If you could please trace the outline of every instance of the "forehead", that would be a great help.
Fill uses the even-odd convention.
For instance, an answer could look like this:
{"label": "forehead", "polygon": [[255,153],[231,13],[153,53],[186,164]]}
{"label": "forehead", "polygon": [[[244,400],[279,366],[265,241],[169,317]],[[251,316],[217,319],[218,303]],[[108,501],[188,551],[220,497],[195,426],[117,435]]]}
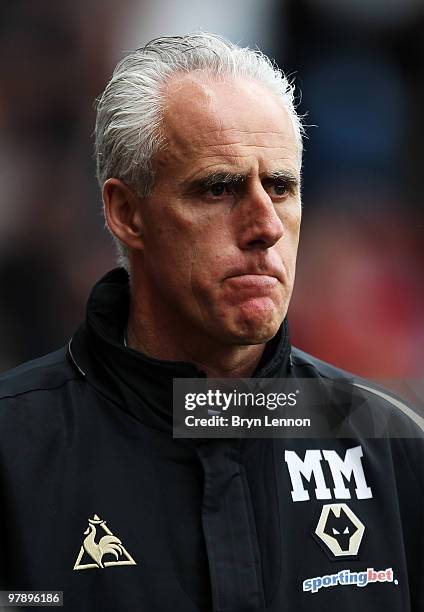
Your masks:
{"label": "forehead", "polygon": [[230,165],[241,171],[253,170],[263,167],[264,171],[287,169],[299,172],[299,151],[290,117],[280,101],[266,88],[257,82],[245,79],[216,80],[205,73],[196,73],[174,78],[167,86],[164,119],[166,147],[158,156],[159,167],[172,165],[174,172],[187,172]]}

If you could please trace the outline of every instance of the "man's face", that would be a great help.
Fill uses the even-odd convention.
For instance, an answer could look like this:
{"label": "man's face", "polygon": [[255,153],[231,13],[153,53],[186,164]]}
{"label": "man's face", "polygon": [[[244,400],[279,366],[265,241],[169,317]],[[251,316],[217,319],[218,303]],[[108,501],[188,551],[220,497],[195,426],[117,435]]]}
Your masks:
{"label": "man's face", "polygon": [[143,226],[143,250],[139,258],[142,292],[150,301],[150,310],[158,320],[173,327],[175,333],[226,345],[243,345],[264,343],[274,336],[286,314],[293,287],[301,215],[299,152],[290,120],[281,103],[259,84],[245,80],[218,82],[201,73],[177,78],[168,85],[164,122],[166,147],[156,158],[156,180],[152,195],[140,203]]}

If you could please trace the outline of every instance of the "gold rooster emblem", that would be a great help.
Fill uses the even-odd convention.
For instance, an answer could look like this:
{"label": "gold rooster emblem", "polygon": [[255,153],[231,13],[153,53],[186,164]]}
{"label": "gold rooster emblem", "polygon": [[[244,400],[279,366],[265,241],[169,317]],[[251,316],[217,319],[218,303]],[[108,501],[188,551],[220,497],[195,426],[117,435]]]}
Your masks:
{"label": "gold rooster emblem", "polygon": [[[88,520],[89,525],[84,533],[85,537],[73,570],[93,568],[104,568],[113,565],[136,565],[134,560],[125,549],[120,539],[112,533],[106,525],[106,521],[100,519],[96,513],[92,519]],[[90,563],[80,564],[85,552],[95,563]],[[103,562],[103,557],[107,554],[111,554],[115,557],[116,561],[107,561]],[[106,533],[96,542],[98,528],[103,530]],[[124,556],[124,560],[119,560],[123,558]]]}
{"label": "gold rooster emblem", "polygon": [[89,526],[83,534],[88,536],[84,539],[83,546],[88,555],[96,562],[99,567],[103,568],[102,558],[105,554],[112,553],[118,561],[119,556],[123,554],[122,547],[122,543],[120,539],[113,535],[104,535],[97,544],[95,540],[97,532],[97,525],[105,524],[105,521],[101,521],[97,515],[94,515],[93,519],[89,519]]}

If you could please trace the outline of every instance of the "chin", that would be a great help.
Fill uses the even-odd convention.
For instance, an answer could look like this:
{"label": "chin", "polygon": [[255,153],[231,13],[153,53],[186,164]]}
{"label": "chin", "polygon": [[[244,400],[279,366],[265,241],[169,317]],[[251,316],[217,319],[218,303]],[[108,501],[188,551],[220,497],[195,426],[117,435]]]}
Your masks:
{"label": "chin", "polygon": [[279,317],[268,322],[263,320],[257,321],[246,321],[240,322],[236,330],[232,330],[233,342],[240,345],[251,345],[264,344],[273,338],[277,333],[280,327],[284,317],[282,318]]}
{"label": "chin", "polygon": [[258,330],[249,334],[244,334],[240,339],[239,345],[252,345],[265,344],[275,336],[278,331],[279,327],[277,327],[271,331],[270,329],[264,330]]}
{"label": "chin", "polygon": [[238,335],[245,340],[243,344],[262,344],[267,342],[275,336],[279,329],[286,313],[287,308],[276,308],[274,304],[270,305],[268,301],[268,304],[260,303],[256,303],[252,309],[253,304],[249,304],[249,307],[241,309],[236,318],[235,323]]}
{"label": "chin", "polygon": [[234,346],[237,345],[242,346],[264,344],[273,338],[278,331],[287,312],[287,308],[285,304],[278,304],[268,299],[262,300],[250,300],[237,307],[228,310],[225,317],[220,317],[220,320],[215,320],[216,326],[213,334],[215,338],[220,337],[221,343]]}

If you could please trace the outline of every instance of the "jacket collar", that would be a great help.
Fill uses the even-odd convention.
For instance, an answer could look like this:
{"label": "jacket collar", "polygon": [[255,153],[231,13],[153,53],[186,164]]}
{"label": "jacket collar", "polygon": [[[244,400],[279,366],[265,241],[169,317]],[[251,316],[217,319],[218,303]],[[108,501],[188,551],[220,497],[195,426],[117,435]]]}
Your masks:
{"label": "jacket collar", "polygon": [[[189,378],[206,377],[205,373],[192,363],[154,359],[140,352],[124,346],[124,333],[127,323],[129,308],[129,280],[127,272],[122,268],[116,268],[108,273],[94,286],[87,304],[86,321],[78,330],[69,343],[69,355],[76,368],[97,389],[137,419],[147,425],[161,430],[172,431],[172,395],[174,378]],[[289,367],[290,349],[287,320],[284,321],[277,334],[267,345],[253,377],[284,377]]]}

